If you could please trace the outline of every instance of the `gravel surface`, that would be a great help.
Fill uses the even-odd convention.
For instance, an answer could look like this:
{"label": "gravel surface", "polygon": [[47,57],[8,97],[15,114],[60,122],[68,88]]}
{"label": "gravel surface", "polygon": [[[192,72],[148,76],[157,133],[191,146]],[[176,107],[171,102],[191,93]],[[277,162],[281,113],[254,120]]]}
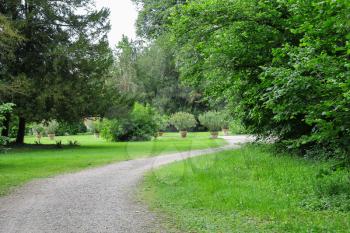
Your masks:
{"label": "gravel surface", "polygon": [[242,143],[252,140],[252,138],[244,136],[223,137],[230,143],[222,148],[198,150],[189,152],[169,154],[156,157],[126,161],[98,168],[86,170],[77,173],[60,175],[55,177],[33,181],[18,189],[10,195],[0,198],[0,233],[7,233],[89,233],[138,233],[163,232],[159,219],[143,205],[137,201],[135,195],[137,186],[142,179],[144,173],[159,166],[183,159],[238,147]]}

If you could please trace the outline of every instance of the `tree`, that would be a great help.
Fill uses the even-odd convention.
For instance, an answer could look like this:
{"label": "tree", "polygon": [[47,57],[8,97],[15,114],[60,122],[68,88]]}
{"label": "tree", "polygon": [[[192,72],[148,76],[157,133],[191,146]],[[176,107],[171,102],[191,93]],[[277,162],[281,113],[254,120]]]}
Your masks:
{"label": "tree", "polygon": [[[275,49],[273,53],[274,57],[273,63],[261,74],[262,85],[266,87],[263,96],[266,108],[271,110],[274,114],[272,121],[280,126],[270,131],[275,135],[287,140],[290,147],[300,148],[303,152],[322,149],[327,156],[345,156],[349,160],[350,144],[350,112],[350,101],[349,97],[350,83],[350,48],[350,28],[349,17],[350,5],[348,1],[338,0],[340,1],[323,1],[313,2],[291,1],[292,6],[290,22],[293,27],[293,33],[301,35],[300,44],[289,43],[280,48]],[[281,122],[293,122],[293,125],[289,124],[281,124]]]}
{"label": "tree", "polygon": [[220,102],[224,101],[231,108],[231,113],[240,118],[249,131],[264,137],[272,136],[281,142],[288,148],[294,147],[303,153],[318,149],[329,152],[329,156],[349,154],[349,101],[348,97],[349,85],[349,1],[342,0],[336,1],[280,1],[250,0],[245,1],[209,0],[194,0],[173,10],[170,22],[167,27],[177,41],[177,63],[179,67],[181,79],[190,85],[202,88],[207,96],[214,101]]}
{"label": "tree", "polygon": [[169,22],[171,12],[174,6],[179,5],[185,4],[187,0],[168,0],[164,1],[154,0],[131,0],[140,7],[140,9],[137,21],[137,31],[138,35],[144,38],[151,39],[156,39],[166,31],[166,26]]}
{"label": "tree", "polygon": [[29,121],[39,121],[43,119],[73,120],[86,115],[95,114],[101,110],[99,101],[106,95],[102,93],[105,83],[104,77],[107,72],[112,61],[112,56],[106,38],[110,26],[108,20],[109,12],[105,9],[97,11],[91,9],[93,1],[89,0],[48,1],[44,0],[27,0],[23,1],[9,1],[1,2],[0,13],[10,18],[18,32],[25,39],[15,51],[15,61],[8,65],[9,76],[1,81],[10,82],[14,79],[21,79],[21,83],[25,83],[22,88],[20,94],[12,95],[4,95],[4,99],[16,104],[15,112],[19,117],[19,129],[17,137],[17,143],[23,143],[25,123]]}

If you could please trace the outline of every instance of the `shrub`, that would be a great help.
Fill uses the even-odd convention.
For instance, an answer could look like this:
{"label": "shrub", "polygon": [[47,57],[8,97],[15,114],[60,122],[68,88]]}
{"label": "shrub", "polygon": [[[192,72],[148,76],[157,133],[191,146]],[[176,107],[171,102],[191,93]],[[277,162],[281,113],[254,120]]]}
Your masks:
{"label": "shrub", "polygon": [[101,128],[101,137],[109,141],[118,141],[119,137],[121,136],[122,130],[121,126],[118,120],[115,119],[111,120],[105,119],[102,121]]}
{"label": "shrub", "polygon": [[180,131],[185,131],[190,129],[191,128],[195,127],[197,122],[196,122],[195,118],[192,114],[184,112],[179,112],[174,114],[173,114],[170,119],[170,123],[177,129]]}
{"label": "shrub", "polygon": [[230,127],[230,125],[232,121],[232,117],[225,111],[220,111],[221,121],[221,128],[224,129],[229,129]]}
{"label": "shrub", "polygon": [[52,121],[47,122],[45,129],[47,134],[55,134],[59,127],[59,123],[55,120],[50,120]]}
{"label": "shrub", "polygon": [[[3,126],[3,121],[4,121],[6,117],[5,116],[6,114],[10,114],[12,112],[12,108],[14,105],[15,104],[8,103],[6,104],[0,104],[0,132],[2,131],[4,127]],[[0,146],[5,145],[8,143],[9,139],[10,138],[6,137],[0,135]],[[0,149],[1,151],[1,147]]]}
{"label": "shrub", "polygon": [[244,127],[241,123],[240,121],[236,120],[232,121],[231,121],[229,125],[230,132],[233,134],[242,134],[246,132],[245,128]]}
{"label": "shrub", "polygon": [[33,135],[42,135],[45,131],[45,125],[44,127],[43,123],[33,123],[31,126],[31,130]]}
{"label": "shrub", "polygon": [[169,117],[165,115],[158,115],[157,114],[156,119],[158,125],[159,131],[166,131],[169,126]]}
{"label": "shrub", "polygon": [[65,135],[76,135],[81,133],[85,133],[87,130],[86,126],[84,125],[82,121],[77,121],[79,122],[59,122],[59,126],[56,132],[56,135],[62,136]]}
{"label": "shrub", "polygon": [[116,119],[110,120],[104,120],[102,124],[102,129],[101,136],[106,139],[112,141],[144,141],[149,140],[158,133],[159,127],[157,120],[157,115],[154,109],[149,106],[144,106],[136,102],[131,112],[126,118],[117,120]]}
{"label": "shrub", "polygon": [[89,131],[91,131],[91,132],[96,134],[100,133],[100,132],[102,128],[102,123],[100,119],[97,119],[93,120],[89,120],[88,123],[87,128],[88,126]]}
{"label": "shrub", "polygon": [[199,118],[200,123],[206,127],[212,132],[216,132],[221,130],[223,121],[222,114],[218,112],[214,111],[210,111],[200,115]]}

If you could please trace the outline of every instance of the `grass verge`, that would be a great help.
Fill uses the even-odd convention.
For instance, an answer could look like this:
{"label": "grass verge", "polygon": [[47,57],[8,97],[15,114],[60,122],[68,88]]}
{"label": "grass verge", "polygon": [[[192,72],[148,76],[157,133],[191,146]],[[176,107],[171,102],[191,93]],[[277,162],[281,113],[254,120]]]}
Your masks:
{"label": "grass verge", "polygon": [[[314,208],[310,200],[317,201],[320,206],[327,207],[327,203],[322,202],[323,198],[316,193],[320,187],[325,187],[325,180],[318,180],[317,174],[329,167],[331,163],[310,161],[299,158],[283,155],[274,155],[268,152],[264,146],[256,146],[250,145],[234,151],[228,151],[190,159],[172,164],[150,172],[145,178],[141,191],[142,198],[148,203],[153,210],[161,212],[169,221],[170,226],[174,227],[181,232],[307,232],[349,232],[350,226],[350,211],[338,211],[336,208]],[[330,183],[325,189],[340,190],[338,186]],[[349,187],[345,179],[343,187]],[[329,197],[335,199],[334,195]]]}
{"label": "grass verge", "polygon": [[55,147],[55,141],[50,141],[48,138],[43,138],[40,145],[34,145],[35,138],[31,137],[26,137],[25,141],[28,145],[11,149],[6,154],[0,154],[0,196],[8,193],[11,188],[22,184],[36,178],[40,178],[52,176],[60,173],[77,171],[83,169],[107,164],[115,162],[139,158],[144,157],[155,156],[166,153],[216,147],[226,143],[222,140],[211,140],[208,133],[190,133],[187,139],[181,139],[177,133],[168,133],[156,140],[147,142],[107,142],[102,139],[98,139],[91,135],[56,137],[56,141],[61,141],[66,144],[70,141],[78,141],[81,146],[64,146],[60,149]]}

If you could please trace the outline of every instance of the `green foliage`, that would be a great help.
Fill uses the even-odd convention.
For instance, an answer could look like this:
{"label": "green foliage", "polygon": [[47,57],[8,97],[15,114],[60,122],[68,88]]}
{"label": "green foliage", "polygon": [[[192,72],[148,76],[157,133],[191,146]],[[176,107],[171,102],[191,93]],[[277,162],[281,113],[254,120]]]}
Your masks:
{"label": "green foliage", "polygon": [[[106,78],[109,74],[109,69],[112,63],[112,53],[108,45],[107,36],[110,27],[108,18],[109,12],[106,8],[95,10],[94,0],[64,1],[22,0],[24,1],[1,1],[0,14],[5,15],[16,33],[25,39],[20,43],[16,43],[16,58],[11,61],[6,61],[6,74],[1,75],[1,80],[6,86],[17,87],[15,94],[11,91],[1,92],[1,98],[6,101],[11,100],[17,105],[14,113],[20,117],[21,123],[53,119],[69,121],[76,121],[87,115],[96,115],[104,113],[111,104],[110,91],[106,84]],[[22,132],[17,142],[22,144]],[[24,127],[20,127],[18,131],[23,132]]]}
{"label": "green foliage", "polygon": [[102,127],[102,123],[100,119],[98,119],[92,122],[92,132],[98,134],[101,132],[103,125]]}
{"label": "green foliage", "polygon": [[107,140],[108,141],[118,141],[122,133],[122,130],[121,125],[119,121],[115,119],[110,120],[106,119],[105,118],[102,122],[101,133],[101,137]]}
{"label": "green foliage", "polygon": [[164,115],[156,114],[155,119],[157,123],[159,130],[159,131],[163,132],[166,131],[170,124],[170,118],[166,115]]}
{"label": "green foliage", "polygon": [[45,133],[45,125],[42,123],[32,123],[31,126],[31,130],[33,135],[41,135]]}
{"label": "green foliage", "polygon": [[142,105],[136,102],[133,109],[127,117],[119,119],[104,120],[102,124],[102,129],[101,136],[106,139],[112,141],[146,141],[151,140],[153,136],[157,135],[159,128],[159,124],[155,110],[151,107]]}
{"label": "green foliage", "polygon": [[[147,21],[144,17],[139,18],[143,22],[149,22],[151,26],[159,26],[162,33],[150,34],[159,38],[165,35],[175,46],[176,63],[184,83],[198,89],[214,105],[225,103],[236,121],[240,121],[249,132],[266,138],[272,137],[284,143],[285,148],[294,148],[303,153],[319,148],[333,152],[333,157],[348,157],[350,149],[349,79],[350,73],[349,57],[350,45],[349,41],[350,21],[349,16],[350,4],[347,0],[329,1],[301,1],[297,0],[281,1],[249,0],[245,1],[209,0],[195,0],[180,4],[161,2],[145,1],[143,12],[159,13],[160,19]],[[164,15],[168,15],[166,20],[161,20]]]}
{"label": "green foliage", "polygon": [[232,134],[242,134],[247,133],[244,127],[241,122],[237,120],[232,120],[234,121],[231,121],[229,125],[229,129]]}
{"label": "green foliage", "polygon": [[[347,232],[350,226],[350,211],[345,209],[349,204],[349,178],[345,171],[322,178],[315,178],[319,170],[330,166],[331,162],[310,161],[284,154],[274,154],[269,152],[268,147],[261,145],[249,145],[237,150],[232,150],[194,158],[168,165],[162,168],[153,170],[146,177],[143,191],[146,199],[154,208],[174,220],[173,224],[179,232],[298,232]],[[326,195],[326,200],[331,204],[330,208],[321,209],[305,207],[306,201],[315,201],[319,204],[324,202],[316,195],[319,189],[322,196]],[[340,204],[343,212],[333,204]]]}
{"label": "green foliage", "polygon": [[53,118],[53,120],[46,122],[45,126],[45,130],[47,134],[55,134],[59,127],[59,123],[55,120]]}
{"label": "green foliage", "polygon": [[216,132],[221,130],[222,129],[222,125],[223,117],[221,113],[216,111],[210,111],[203,114],[199,115],[198,120],[199,118],[200,123],[206,127],[212,132]]}
{"label": "green foliage", "polygon": [[60,136],[69,135],[76,135],[82,133],[86,133],[87,131],[86,127],[82,121],[72,122],[67,122],[61,121],[60,123],[59,121],[59,126],[56,132],[56,135]]}
{"label": "green foliage", "polygon": [[[10,103],[6,103],[4,104],[0,104],[0,131],[1,133],[4,128],[3,122],[6,118],[6,114],[8,114],[12,112],[13,110],[14,104]],[[5,145],[9,142],[9,138],[4,136],[0,135],[0,151],[2,150],[1,146]]]}
{"label": "green foliage", "polygon": [[173,7],[180,4],[184,4],[187,0],[178,0],[174,1],[174,0],[169,1],[149,0],[131,0],[138,5],[141,9],[138,16],[137,23],[137,35],[150,39],[154,39],[163,34],[166,30],[166,24],[169,23],[169,19],[171,14],[172,8]]}
{"label": "green foliage", "polygon": [[313,185],[314,194],[309,196],[302,202],[302,206],[308,209],[316,211],[321,211],[330,210],[335,211],[350,212],[350,174],[349,170],[339,169],[335,170],[325,169],[321,169],[319,173],[316,177],[315,181]]}
{"label": "green foliage", "polygon": [[180,112],[173,114],[170,119],[170,123],[177,129],[180,131],[186,131],[196,126],[197,123],[195,118],[192,114],[184,112]]}

